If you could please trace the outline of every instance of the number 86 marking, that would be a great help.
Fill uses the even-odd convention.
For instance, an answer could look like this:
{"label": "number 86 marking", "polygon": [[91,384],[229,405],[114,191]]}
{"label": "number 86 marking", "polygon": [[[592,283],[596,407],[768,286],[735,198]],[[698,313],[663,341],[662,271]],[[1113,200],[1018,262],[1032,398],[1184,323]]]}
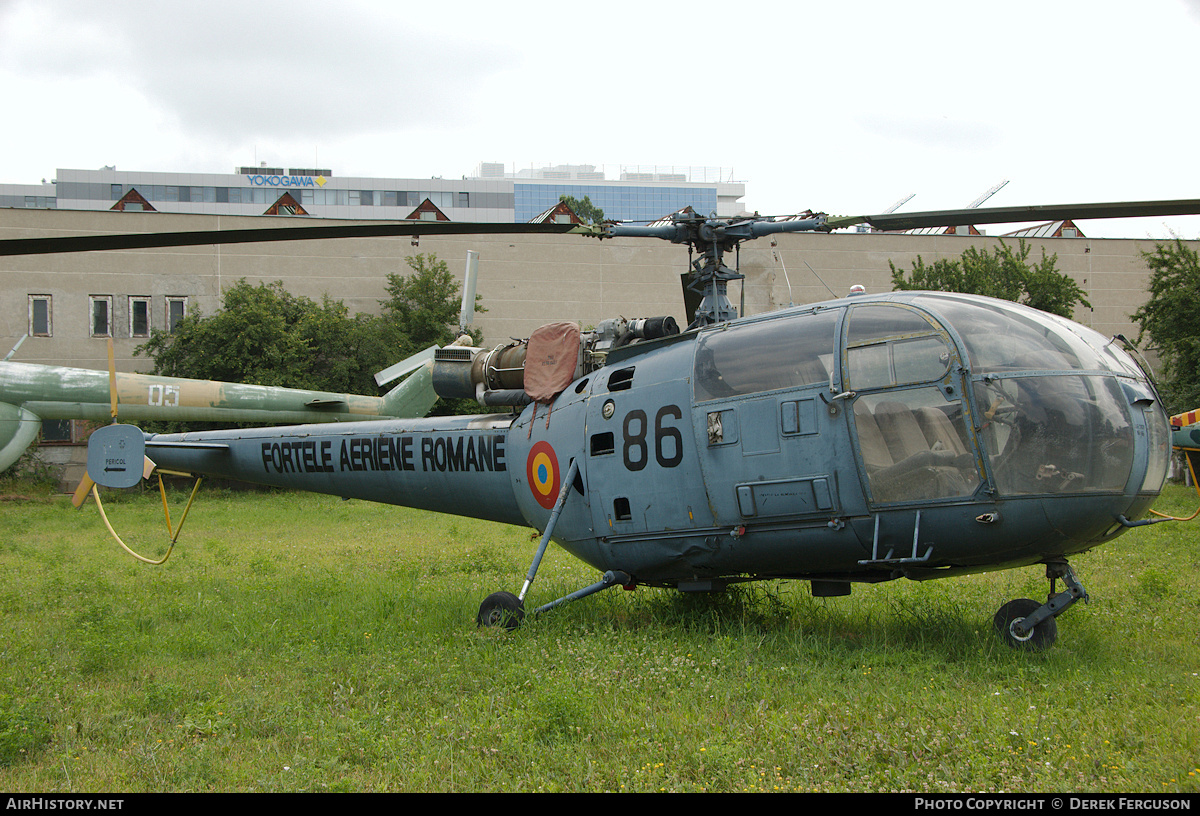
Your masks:
{"label": "number 86 marking", "polygon": [[[679,465],[683,458],[683,438],[679,429],[665,424],[666,418],[682,419],[682,412],[678,406],[666,405],[659,409],[655,417],[654,428],[655,459],[661,467],[672,468]],[[627,413],[623,422],[623,462],[627,470],[639,471],[645,468],[648,462],[648,421],[646,413],[639,409]]]}

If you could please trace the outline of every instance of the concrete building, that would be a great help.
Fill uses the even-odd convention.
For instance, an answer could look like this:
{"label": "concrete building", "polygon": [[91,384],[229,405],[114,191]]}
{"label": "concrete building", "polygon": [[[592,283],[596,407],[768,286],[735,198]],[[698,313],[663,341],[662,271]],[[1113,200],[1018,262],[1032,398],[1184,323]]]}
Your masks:
{"label": "concrete building", "polygon": [[107,167],[99,170],[58,169],[55,180],[38,184],[0,184],[0,207],[96,211],[117,209],[212,215],[272,215],[287,195],[289,213],[325,218],[398,220],[419,216],[418,209],[427,201],[453,221],[494,222],[526,222],[558,202],[563,194],[579,199],[587,197],[612,220],[650,220],[691,205],[697,212],[738,215],[746,188],[743,182],[722,181],[720,168],[618,168],[610,180],[608,171],[589,165],[567,165],[508,172],[498,163],[481,163],[472,176],[459,179],[432,179],[340,177],[328,168],[241,167],[227,174],[138,172]]}

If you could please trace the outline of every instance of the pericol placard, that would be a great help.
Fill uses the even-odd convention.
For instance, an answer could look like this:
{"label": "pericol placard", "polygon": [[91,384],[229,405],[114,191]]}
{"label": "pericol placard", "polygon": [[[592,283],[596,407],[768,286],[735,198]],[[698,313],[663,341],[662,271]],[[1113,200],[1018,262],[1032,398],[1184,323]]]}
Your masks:
{"label": "pericol placard", "polygon": [[87,464],[88,476],[100,486],[112,488],[128,488],[136,485],[142,477],[145,445],[143,431],[132,425],[115,424],[98,429],[89,437]]}

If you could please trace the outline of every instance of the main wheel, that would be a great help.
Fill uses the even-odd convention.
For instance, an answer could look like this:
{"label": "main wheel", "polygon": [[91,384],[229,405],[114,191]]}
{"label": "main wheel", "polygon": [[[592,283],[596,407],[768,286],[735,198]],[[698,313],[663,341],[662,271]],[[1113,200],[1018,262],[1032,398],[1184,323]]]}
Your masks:
{"label": "main wheel", "polygon": [[994,625],[1001,637],[1011,647],[1033,651],[1041,651],[1047,649],[1054,644],[1057,634],[1056,618],[1051,617],[1041,622],[1032,630],[1022,635],[1015,632],[1015,624],[1023,620],[1043,605],[1038,602],[1030,599],[1016,599],[1004,604],[994,616]]}
{"label": "main wheel", "polygon": [[523,602],[513,594],[509,592],[498,592],[490,595],[482,602],[477,615],[477,626],[502,627],[510,631],[516,629],[522,621],[524,615]]}

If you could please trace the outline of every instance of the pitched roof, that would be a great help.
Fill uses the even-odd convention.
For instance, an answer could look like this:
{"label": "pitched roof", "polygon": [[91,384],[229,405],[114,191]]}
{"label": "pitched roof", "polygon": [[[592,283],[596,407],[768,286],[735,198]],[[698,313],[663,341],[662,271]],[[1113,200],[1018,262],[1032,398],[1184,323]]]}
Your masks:
{"label": "pitched roof", "polygon": [[132,188],[127,192],[109,209],[117,211],[142,211],[153,212],[157,211],[144,196],[137,191],[136,188]]}
{"label": "pitched roof", "polygon": [[1067,219],[1028,227],[1004,234],[1004,237],[1027,237],[1034,238],[1057,237],[1086,237],[1071,220]]}
{"label": "pitched roof", "polygon": [[449,221],[450,219],[427,197],[409,214],[405,220],[428,220]]}
{"label": "pitched roof", "polygon": [[307,216],[309,214],[289,192],[284,192],[276,202],[264,212],[264,215],[294,215]]}
{"label": "pitched roof", "polygon": [[565,201],[559,201],[558,203],[531,219],[529,223],[560,223],[583,224],[582,219],[567,205]]}

